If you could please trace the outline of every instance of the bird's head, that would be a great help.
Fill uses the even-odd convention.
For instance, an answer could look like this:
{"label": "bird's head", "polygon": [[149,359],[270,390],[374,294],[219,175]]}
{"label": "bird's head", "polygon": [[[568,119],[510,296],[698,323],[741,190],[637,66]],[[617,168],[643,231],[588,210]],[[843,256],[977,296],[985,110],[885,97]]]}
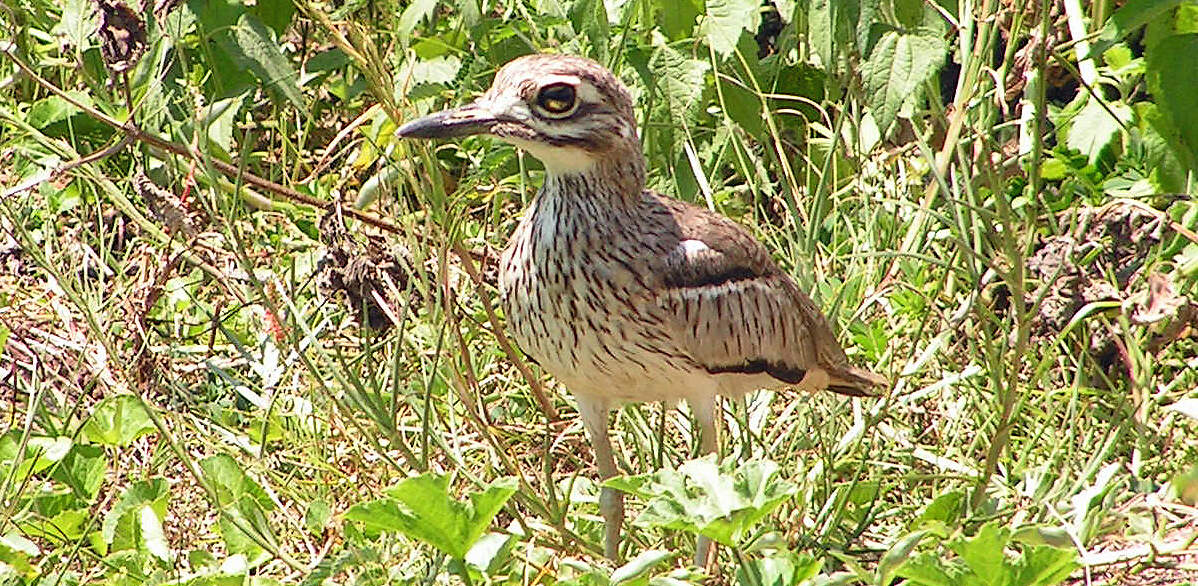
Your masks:
{"label": "bird's head", "polygon": [[457,108],[438,112],[404,124],[397,130],[398,136],[412,138],[446,138],[489,133],[525,150],[543,162],[548,173],[558,175],[585,173],[596,167],[611,163],[643,165],[637,133],[631,94],[621,81],[595,61],[575,56],[538,54],[519,58],[508,63],[499,70],[490,89],[474,102]]}

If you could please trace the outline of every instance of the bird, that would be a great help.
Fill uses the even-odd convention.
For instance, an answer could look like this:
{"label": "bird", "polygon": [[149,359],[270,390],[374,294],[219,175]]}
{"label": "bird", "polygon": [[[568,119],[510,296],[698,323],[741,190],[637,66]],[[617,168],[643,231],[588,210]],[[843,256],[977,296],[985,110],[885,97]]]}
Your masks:
{"label": "bird", "polygon": [[[716,397],[737,398],[760,389],[828,390],[851,396],[870,396],[886,381],[869,370],[851,365],[822,312],[747,229],[723,215],[646,188],[646,160],[642,152],[631,93],[622,81],[602,65],[581,56],[534,54],[513,59],[498,70],[488,91],[466,105],[429,114],[398,127],[400,138],[437,139],[489,134],[538,158],[545,168],[542,187],[530,202],[500,258],[499,287],[508,330],[523,352],[566,387],[576,400],[578,413],[590,438],[600,476],[605,479],[618,475],[609,432],[610,411],[628,402],[688,402],[700,428],[700,447],[704,453],[716,452]],[[617,561],[624,511],[622,492],[603,486],[598,504],[604,521],[604,555]],[[695,561],[702,566],[710,544],[700,536]]]}

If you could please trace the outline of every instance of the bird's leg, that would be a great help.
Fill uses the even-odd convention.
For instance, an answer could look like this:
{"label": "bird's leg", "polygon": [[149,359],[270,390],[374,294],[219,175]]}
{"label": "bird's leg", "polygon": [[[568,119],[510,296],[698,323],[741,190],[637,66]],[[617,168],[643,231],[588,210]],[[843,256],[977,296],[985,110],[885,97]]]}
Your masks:
{"label": "bird's leg", "polygon": [[[580,415],[591,440],[601,479],[605,480],[614,476],[618,473],[609,436],[608,424],[609,416],[609,407],[606,401],[601,399],[577,397]],[[602,487],[600,495],[599,504],[601,513],[605,520],[604,555],[613,561],[618,561],[618,549],[624,514],[623,493],[612,488]]]}
{"label": "bird's leg", "polygon": [[[715,412],[716,399],[713,393],[702,397],[690,400],[690,404],[701,429],[700,443],[703,455],[717,453],[718,445]],[[715,558],[711,542],[708,537],[700,535],[697,538],[694,562],[696,566],[709,568],[713,567]]]}

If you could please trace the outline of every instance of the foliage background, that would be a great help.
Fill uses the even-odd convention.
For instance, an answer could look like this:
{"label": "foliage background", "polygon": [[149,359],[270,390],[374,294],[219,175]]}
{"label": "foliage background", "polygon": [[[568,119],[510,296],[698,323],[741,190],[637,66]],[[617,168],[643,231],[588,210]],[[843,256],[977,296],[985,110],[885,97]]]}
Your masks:
{"label": "foliage background", "polygon": [[[1193,302],[1198,275],[1198,207],[1192,200],[1198,149],[1198,5],[1182,1],[1004,2],[652,0],[350,2],[194,0],[123,9],[112,0],[6,0],[0,105],[0,363],[4,432],[0,439],[0,579],[12,584],[273,583],[693,583],[705,578],[687,563],[696,532],[721,530],[719,582],[754,584],[1052,584],[1067,580],[1173,584],[1195,579],[1198,402]],[[494,306],[494,258],[543,176],[537,161],[486,137],[435,145],[399,143],[391,134],[402,120],[470,99],[486,88],[497,66],[533,50],[582,54],[612,67],[636,95],[651,187],[715,209],[749,226],[827,312],[857,361],[895,381],[880,400],[764,393],[725,408],[724,463],[697,459],[686,412],[656,404],[626,407],[616,418],[617,446],[634,510],[622,566],[601,560],[592,455],[567,395],[511,349]]]}

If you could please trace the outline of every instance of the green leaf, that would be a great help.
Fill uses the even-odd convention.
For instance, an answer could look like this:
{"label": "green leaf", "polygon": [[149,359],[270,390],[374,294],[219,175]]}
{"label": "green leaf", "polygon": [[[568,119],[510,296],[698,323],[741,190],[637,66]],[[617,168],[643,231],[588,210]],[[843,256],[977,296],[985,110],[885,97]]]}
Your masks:
{"label": "green leaf", "polygon": [[738,567],[736,576],[738,584],[759,584],[763,586],[787,586],[803,584],[817,575],[822,567],[822,561],[808,554],[799,555],[789,551],[782,550],[758,559],[749,559],[746,564]]}
{"label": "green leaf", "polygon": [[251,560],[266,556],[265,550],[259,541],[263,540],[273,544],[277,541],[270,526],[266,509],[260,502],[249,496],[245,496],[233,503],[222,502],[224,514],[220,518],[218,525],[222,539],[230,553],[244,554]]}
{"label": "green leaf", "polygon": [[655,5],[659,15],[658,21],[661,25],[662,30],[671,42],[690,38],[694,35],[697,18],[702,14],[703,3],[692,0],[656,0]]}
{"label": "green leaf", "polygon": [[[42,129],[78,114],[81,110],[63,98],[56,95],[52,95],[36,102],[31,106],[26,118],[27,122],[35,128]],[[81,91],[72,89],[65,92],[77,101],[86,105],[93,105],[93,101],[89,95]]]}
{"label": "green leaf", "polygon": [[1131,109],[1123,102],[1115,102],[1104,105],[1094,96],[1090,96],[1086,104],[1072,121],[1069,128],[1066,142],[1068,147],[1083,153],[1092,164],[1098,161],[1103,153],[1120,134],[1122,130],[1121,122],[1129,122],[1132,115]]}
{"label": "green leaf", "polygon": [[959,586],[965,582],[964,577],[968,572],[958,561],[944,561],[938,555],[931,553],[923,553],[910,558],[896,571],[896,575],[906,579],[908,584],[915,586]]}
{"label": "green leaf", "polygon": [[274,510],[274,504],[261,485],[247,475],[236,461],[230,456],[221,454],[206,458],[200,462],[203,479],[216,493],[218,501],[224,505],[231,505],[245,498],[253,500],[261,507],[267,510]]}
{"label": "green leaf", "polygon": [[1058,584],[1070,576],[1080,566],[1075,551],[1047,546],[1035,546],[1026,549],[1022,558],[1017,564],[1018,572],[1012,583],[1022,586],[1049,586]]}
{"label": "green leaf", "polygon": [[106,446],[126,447],[140,437],[154,433],[156,429],[144,404],[139,397],[127,394],[114,396],[103,400],[94,409],[83,429],[83,437],[91,442]]}
{"label": "green leaf", "polygon": [[1004,575],[1007,571],[1005,567],[1004,549],[1010,541],[1009,531],[1004,528],[1000,528],[997,521],[992,521],[981,527],[976,535],[969,539],[957,541],[948,546],[956,552],[972,571],[980,577],[990,580],[990,583],[998,583],[991,578]]}
{"label": "green leaf", "polygon": [[255,0],[251,8],[252,13],[265,25],[271,29],[276,37],[281,36],[291,23],[296,11],[294,0]]}
{"label": "green leaf", "polygon": [[[5,477],[11,477],[14,484],[23,482],[29,475],[43,471],[66,457],[73,445],[70,438],[37,436],[28,438],[23,453],[21,449],[21,434],[15,430],[0,437],[0,473]],[[11,469],[16,465],[16,471]]]}
{"label": "green leaf", "polygon": [[54,479],[70,487],[75,496],[82,502],[92,504],[104,482],[107,469],[107,458],[103,449],[99,447],[80,444],[75,444],[51,474]]}
{"label": "green leaf", "polygon": [[577,0],[570,5],[568,13],[573,29],[579,34],[585,35],[592,47],[596,49],[599,57],[603,57],[609,44],[610,28],[604,0]]}
{"label": "green leaf", "polygon": [[677,470],[666,468],[651,474],[609,479],[604,485],[648,499],[648,504],[635,521],[637,525],[682,530],[706,536],[726,546],[737,546],[755,525],[795,492],[795,485],[775,477],[779,466],[767,460],[750,460],[738,466],[732,457],[717,465],[714,454],[682,464]]}
{"label": "green leaf", "polygon": [[878,126],[884,132],[888,130],[906,101],[922,94],[922,85],[932,78],[942,65],[947,49],[942,33],[936,29],[919,28],[910,33],[892,30],[883,34],[862,67],[868,101]]}
{"label": "green leaf", "polygon": [[401,38],[405,38],[409,36],[411,32],[417,29],[420,22],[431,16],[436,9],[438,2],[437,0],[414,0],[403,11],[400,16],[397,29],[401,33]]}
{"label": "green leaf", "polygon": [[910,533],[895,541],[880,561],[876,573],[877,577],[876,584],[880,586],[889,586],[895,577],[896,570],[901,566],[906,563],[914,549],[929,532],[925,530],[918,530]]}
{"label": "green leaf", "polygon": [[[155,478],[150,480],[134,482],[126,489],[103,519],[101,533],[104,542],[110,545],[110,551],[132,550],[147,551],[157,556],[161,551],[161,544],[154,542],[162,536],[153,534],[156,529],[161,534],[161,519],[165,516],[169,490],[166,480],[161,478]],[[148,516],[155,517],[151,521]]]}
{"label": "green leaf", "polygon": [[649,69],[658,88],[665,99],[672,115],[677,119],[688,119],[691,113],[699,107],[704,84],[704,78],[709,66],[707,62],[689,58],[658,39],[649,61]]}
{"label": "green leaf", "polygon": [[960,516],[965,497],[963,491],[952,491],[937,497],[927,505],[917,520],[911,525],[914,529],[930,523],[942,523],[950,526],[955,525]]}
{"label": "green leaf", "polygon": [[332,516],[331,506],[321,498],[310,502],[305,513],[303,521],[305,529],[314,536],[321,536],[328,525],[328,523]]}
{"label": "green leaf", "polygon": [[1148,86],[1161,110],[1167,115],[1181,142],[1190,153],[1198,153],[1198,92],[1193,88],[1198,87],[1198,67],[1194,66],[1194,55],[1198,54],[1198,34],[1193,34],[1168,36],[1146,51],[1147,80]]}
{"label": "green leaf", "polygon": [[[31,580],[37,577],[39,571],[28,558],[40,556],[40,552],[35,544],[19,534],[13,533],[0,536],[0,583],[9,583],[8,579],[14,574]],[[12,583],[20,583],[18,580]]]}
{"label": "green leaf", "polygon": [[1091,54],[1100,54],[1109,48],[1115,43],[1141,27],[1156,20],[1163,14],[1185,3],[1188,0],[1128,0],[1117,10],[1110,17],[1099,34],[1097,41],[1091,46]]}
{"label": "green leaf", "polygon": [[741,36],[745,31],[756,32],[760,24],[760,0],[706,0],[706,14],[701,29],[711,48],[721,57],[726,58],[733,53]]}
{"label": "green leaf", "polygon": [[675,557],[675,553],[662,550],[648,550],[639,554],[633,559],[613,571],[610,577],[610,586],[617,586],[621,584],[629,583],[640,578],[646,577],[653,568]]}
{"label": "green leaf", "polygon": [[347,519],[360,522],[370,529],[381,531],[395,531],[432,546],[456,559],[462,559],[487,528],[504,503],[515,493],[517,482],[512,477],[493,482],[485,491],[471,494],[469,503],[458,502],[449,494],[448,477],[432,474],[426,474],[404,480],[388,491],[390,497],[356,505],[350,508],[345,515]]}
{"label": "green leaf", "polygon": [[238,18],[236,25],[218,32],[214,35],[219,45],[234,61],[237,65],[247,70],[261,83],[276,102],[286,100],[299,109],[305,109],[305,103],[298,84],[299,74],[283,53],[274,37],[273,32],[252,14],[246,13]]}

